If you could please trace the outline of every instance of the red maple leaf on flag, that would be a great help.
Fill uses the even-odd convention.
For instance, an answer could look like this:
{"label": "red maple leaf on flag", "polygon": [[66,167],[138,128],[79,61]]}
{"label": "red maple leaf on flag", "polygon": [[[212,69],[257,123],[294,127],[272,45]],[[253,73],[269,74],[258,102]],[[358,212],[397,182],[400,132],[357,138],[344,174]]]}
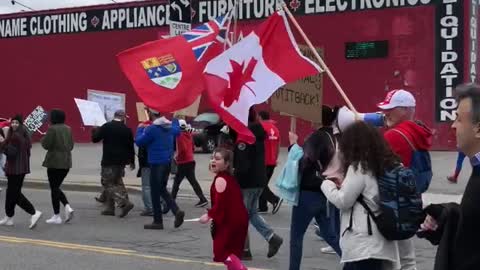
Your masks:
{"label": "red maple leaf on flag", "polygon": [[255,96],[255,92],[251,88],[246,85],[249,81],[250,82],[256,81],[252,78],[252,74],[256,66],[258,61],[252,57],[248,63],[246,68],[244,71],[245,62],[237,63],[236,61],[230,60],[230,63],[232,67],[232,71],[228,73],[230,81],[230,85],[227,89],[224,98],[224,107],[230,107],[234,101],[238,101],[243,86],[247,87]]}

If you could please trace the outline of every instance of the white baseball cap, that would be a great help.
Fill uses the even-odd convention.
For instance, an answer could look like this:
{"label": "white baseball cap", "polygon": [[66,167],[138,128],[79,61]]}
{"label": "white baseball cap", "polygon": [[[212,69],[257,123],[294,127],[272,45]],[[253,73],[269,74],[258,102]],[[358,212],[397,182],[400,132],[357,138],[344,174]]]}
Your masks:
{"label": "white baseball cap", "polygon": [[399,90],[393,90],[387,93],[386,97],[384,101],[377,104],[377,108],[378,107],[383,110],[387,110],[392,109],[398,107],[415,107],[416,105],[416,101],[413,95],[409,92],[405,90],[401,89]]}

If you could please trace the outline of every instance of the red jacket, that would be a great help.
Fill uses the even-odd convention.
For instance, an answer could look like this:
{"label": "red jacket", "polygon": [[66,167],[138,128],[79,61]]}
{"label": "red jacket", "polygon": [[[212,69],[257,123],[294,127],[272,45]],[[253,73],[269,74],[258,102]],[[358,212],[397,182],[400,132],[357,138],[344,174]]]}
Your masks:
{"label": "red jacket", "polygon": [[403,136],[393,129],[395,129],[403,133],[409,140],[414,146],[418,150],[429,150],[432,144],[432,132],[429,128],[422,124],[417,123],[412,121],[405,121],[388,130],[384,133],[384,137],[391,147],[394,153],[400,156],[402,162],[406,167],[410,166],[413,153],[413,149],[407,141]]}
{"label": "red jacket", "polygon": [[261,121],[261,124],[267,135],[265,142],[265,164],[268,166],[276,166],[279,153],[280,136],[280,132],[276,126],[276,122],[272,120],[267,120],[265,121]]}
{"label": "red jacket", "polygon": [[191,133],[183,131],[182,131],[178,137],[176,139],[177,148],[176,149],[177,153],[176,160],[177,164],[182,164],[189,163],[194,161],[194,148],[193,139]]}

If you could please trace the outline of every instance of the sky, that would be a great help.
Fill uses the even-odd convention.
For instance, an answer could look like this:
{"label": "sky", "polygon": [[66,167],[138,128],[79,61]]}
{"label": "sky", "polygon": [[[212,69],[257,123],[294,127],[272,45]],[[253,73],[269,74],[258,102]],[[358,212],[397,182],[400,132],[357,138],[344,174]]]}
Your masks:
{"label": "sky", "polygon": [[[85,6],[103,4],[115,4],[112,2],[116,2],[120,3],[124,2],[143,1],[141,0],[80,0],[18,0],[18,2],[27,6],[35,10],[42,10],[59,8],[72,7]],[[23,7],[19,4],[12,5],[11,0],[0,0],[0,14],[6,14],[11,13],[22,12],[22,10],[28,11],[28,8]]]}

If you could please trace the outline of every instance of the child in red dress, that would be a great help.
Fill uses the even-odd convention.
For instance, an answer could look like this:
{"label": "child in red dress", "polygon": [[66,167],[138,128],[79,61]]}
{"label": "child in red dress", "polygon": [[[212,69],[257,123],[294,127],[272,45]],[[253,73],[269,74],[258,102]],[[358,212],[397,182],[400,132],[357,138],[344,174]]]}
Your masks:
{"label": "child in red dress", "polygon": [[[212,208],[200,218],[200,223],[205,224],[211,221],[211,229],[213,241],[214,262],[224,262],[229,269],[248,269],[242,265],[238,259],[242,254],[248,228],[248,214],[243,202],[243,199],[240,187],[230,171],[232,171],[233,153],[225,149],[217,149],[213,154],[209,169],[216,174],[210,190]],[[233,263],[237,266],[232,267]]]}

